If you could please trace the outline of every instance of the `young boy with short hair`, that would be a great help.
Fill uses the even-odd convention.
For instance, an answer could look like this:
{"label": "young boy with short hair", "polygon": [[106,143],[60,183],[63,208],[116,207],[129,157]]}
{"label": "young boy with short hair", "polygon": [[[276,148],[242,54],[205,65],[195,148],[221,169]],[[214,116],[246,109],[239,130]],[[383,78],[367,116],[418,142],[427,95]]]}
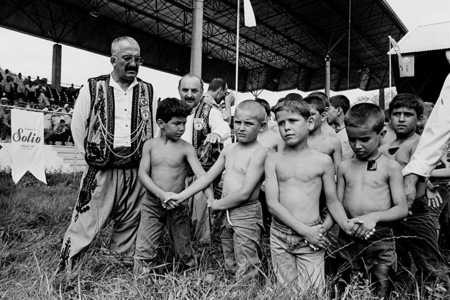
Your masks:
{"label": "young boy with short hair", "polygon": [[[436,230],[430,216],[426,192],[426,180],[420,180],[416,185],[417,193],[415,198],[408,202],[409,215],[406,219],[398,223],[396,227],[396,235],[403,236],[403,238],[397,240],[398,257],[403,266],[409,267],[410,263],[408,252],[410,252],[413,258],[418,271],[415,276],[420,284],[423,281],[433,283],[438,279],[443,281],[446,287],[449,288],[448,268],[440,252],[437,242]],[[381,146],[380,151],[389,158],[396,160],[404,168],[409,162],[414,153],[420,138],[416,131],[417,123],[421,121],[424,108],[423,101],[417,96],[411,94],[404,93],[395,96],[389,105],[389,113],[392,127],[396,134],[396,138],[392,143]],[[407,275],[411,272],[407,271]]]}
{"label": "young boy with short hair", "polygon": [[319,199],[322,188],[325,194],[328,208],[340,225],[349,232],[354,225],[346,216],[343,207],[337,197],[334,176],[335,170],[331,157],[319,152],[308,146],[308,134],[315,124],[306,101],[297,101],[287,100],[276,105],[274,110],[280,133],[286,145],[284,149],[269,156],[265,163],[266,193],[267,204],[273,217],[270,235],[270,243],[274,272],[279,283],[283,286],[291,285],[295,290],[305,291],[310,288],[314,288],[320,291],[324,288],[324,250],[328,245],[326,232],[334,223],[329,215],[322,223],[320,216]]}
{"label": "young boy with short hair", "polygon": [[398,163],[387,158],[378,150],[379,144],[384,135],[384,115],[382,111],[377,105],[370,103],[362,103],[354,106],[347,112],[344,121],[350,145],[355,154],[354,158],[342,161],[338,168],[337,191],[349,218],[355,218],[363,222],[349,235],[341,231],[339,235],[340,246],[342,246],[341,254],[350,264],[352,273],[359,272],[372,275],[372,280],[375,284],[375,291],[378,296],[388,298],[391,284],[390,276],[396,265],[395,240],[394,241],[393,222],[403,219],[407,214],[406,197],[403,186],[401,167]]}
{"label": "young boy with short hair", "polygon": [[349,144],[347,136],[345,129],[344,119],[345,115],[350,108],[350,101],[346,96],[342,95],[336,95],[329,98],[330,106],[327,112],[327,120],[330,125],[334,126],[337,136],[341,143],[342,147],[342,160],[346,160],[352,158],[354,154]]}
{"label": "young boy with short hair", "polygon": [[342,149],[341,144],[338,138],[334,136],[327,135],[322,132],[322,123],[326,121],[326,117],[325,104],[321,98],[317,96],[309,96],[303,99],[309,106],[311,114],[313,121],[313,126],[309,133],[308,140],[308,145],[312,148],[322,153],[329,155],[333,160],[335,167],[341,162],[342,158]]}
{"label": "young boy with short hair", "polygon": [[225,261],[225,266],[228,271],[236,272],[236,279],[241,280],[253,279],[257,275],[260,264],[262,221],[261,205],[258,200],[258,196],[264,173],[264,163],[267,156],[267,151],[257,140],[258,133],[262,131],[266,125],[264,108],[258,103],[253,100],[245,100],[236,107],[234,119],[234,129],[238,142],[226,146],[215,163],[207,173],[198,179],[184,191],[167,199],[166,203],[171,206],[175,206],[207,186],[225,170],[223,185],[223,194],[221,199],[212,201],[210,208],[214,211],[224,211],[221,232],[222,245]]}
{"label": "young boy with short hair", "polygon": [[[137,277],[152,267],[157,256],[163,231],[165,225],[174,244],[175,251],[184,268],[193,268],[197,266],[190,238],[189,212],[187,206],[183,204],[172,210],[167,210],[163,201],[172,193],[178,193],[185,188],[185,180],[191,168],[196,176],[200,176],[205,173],[198,159],[193,146],[180,138],[185,130],[186,119],[190,112],[186,104],[175,98],[167,98],[159,103],[156,114],[157,124],[161,131],[161,137],[148,140],[144,143],[138,174],[140,181],[147,190],[147,199],[141,203],[141,220],[138,228],[134,261],[134,273]],[[213,189],[209,188],[204,192],[209,199],[213,199]]]}

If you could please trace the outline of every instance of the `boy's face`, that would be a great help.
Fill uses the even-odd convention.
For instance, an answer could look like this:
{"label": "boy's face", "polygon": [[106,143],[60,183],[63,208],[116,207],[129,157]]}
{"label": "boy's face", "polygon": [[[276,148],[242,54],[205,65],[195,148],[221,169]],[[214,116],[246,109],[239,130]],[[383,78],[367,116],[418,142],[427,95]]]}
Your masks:
{"label": "boy's face", "polygon": [[276,118],[278,125],[280,134],[286,145],[291,147],[296,145],[307,139],[309,132],[313,128],[314,124],[313,118],[309,118],[305,121],[304,117],[297,113],[288,111],[280,111],[276,113]]}
{"label": "boy's face", "polygon": [[385,132],[376,133],[373,129],[349,126],[345,128],[348,136],[349,143],[351,147],[357,158],[364,160],[371,158],[371,155],[379,148],[379,144],[383,137]]}
{"label": "boy's face", "polygon": [[234,132],[236,136],[239,143],[246,143],[254,141],[257,137],[259,132],[263,129],[266,123],[260,123],[257,118],[257,112],[254,112],[243,109],[237,109],[235,113],[234,120]]}
{"label": "boy's face", "polygon": [[167,123],[159,119],[157,122],[161,129],[168,138],[174,140],[179,140],[185,131],[186,117],[172,117],[170,121],[168,122]]}
{"label": "boy's face", "polygon": [[312,132],[316,130],[320,127],[321,127],[321,124],[324,119],[324,116],[320,114],[315,105],[309,105],[310,110],[311,114],[311,117],[313,121],[313,129],[311,129],[311,133]]}
{"label": "boy's face", "polygon": [[416,127],[419,120],[419,117],[414,109],[403,107],[398,108],[394,108],[391,113],[390,117],[391,125],[397,136],[402,137],[407,136],[414,132],[415,132]]}
{"label": "boy's face", "polygon": [[330,105],[327,112],[327,122],[331,124],[336,122],[338,116],[339,110],[333,106],[331,105]]}

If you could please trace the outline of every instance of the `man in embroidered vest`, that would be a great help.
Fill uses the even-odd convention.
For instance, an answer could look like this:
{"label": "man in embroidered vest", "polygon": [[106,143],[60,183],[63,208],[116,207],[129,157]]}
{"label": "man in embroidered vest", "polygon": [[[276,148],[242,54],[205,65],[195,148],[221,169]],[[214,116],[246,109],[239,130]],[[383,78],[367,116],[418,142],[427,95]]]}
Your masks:
{"label": "man in embroidered vest", "polygon": [[[228,94],[226,82],[221,79],[216,79],[212,81],[207,93],[203,96],[203,82],[201,78],[193,74],[187,74],[180,79],[178,89],[181,101],[184,101],[192,110],[191,114],[187,117],[186,129],[181,138],[186,141],[192,144],[197,152],[200,147],[207,143],[214,144],[222,142],[230,136],[230,129],[229,124],[225,121],[219,104]],[[207,207],[206,199],[201,192],[188,201],[191,209],[191,236],[195,242],[202,244],[210,243],[210,229],[209,214]],[[187,184],[192,183],[195,178],[192,176],[187,180]]]}
{"label": "man in embroidered vest", "polygon": [[143,143],[149,138],[153,138],[153,90],[152,85],[137,78],[139,67],[143,62],[138,44],[132,37],[119,37],[112,42],[110,61],[114,70],[109,74],[89,79],[87,84],[80,91],[74,110],[71,128],[75,144],[80,152],[84,152],[87,165],[81,180],[81,186],[70,224],[65,235],[60,256],[59,271],[66,269],[73,272],[83,250],[87,248],[99,232],[110,220],[114,220],[114,226],[111,238],[111,250],[123,255],[133,257],[136,235],[140,218],[140,204],[145,195],[145,190],[138,180],[138,170]]}

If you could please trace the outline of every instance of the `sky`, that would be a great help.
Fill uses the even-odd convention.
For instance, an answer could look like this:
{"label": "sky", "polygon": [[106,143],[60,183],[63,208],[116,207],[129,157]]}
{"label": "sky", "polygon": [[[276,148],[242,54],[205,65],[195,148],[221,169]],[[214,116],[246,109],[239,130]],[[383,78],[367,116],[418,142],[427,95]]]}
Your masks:
{"label": "sky", "polygon": [[[9,69],[15,73],[21,72],[25,76],[47,78],[51,80],[52,51],[53,43],[49,41],[13,31],[0,27],[0,40],[7,43],[7,47],[0,47],[0,67]],[[63,85],[74,84],[78,86],[83,84],[91,77],[111,72],[111,66],[108,57],[95,54],[62,44],[62,75],[61,81]],[[417,25],[440,21],[450,20],[450,0],[386,0],[400,19],[409,30],[414,29]],[[147,68],[142,66],[139,71],[139,77],[153,84],[156,96],[161,98],[170,97],[178,97],[177,87],[180,77]],[[259,97],[266,99],[272,104],[291,91],[277,92],[263,91]],[[375,95],[379,91],[364,92],[358,89],[345,92],[338,92],[346,95],[351,101],[362,95]],[[238,100],[244,100],[254,97],[249,93],[239,95]],[[304,92],[296,91],[305,96]],[[331,95],[336,94],[331,90]]]}

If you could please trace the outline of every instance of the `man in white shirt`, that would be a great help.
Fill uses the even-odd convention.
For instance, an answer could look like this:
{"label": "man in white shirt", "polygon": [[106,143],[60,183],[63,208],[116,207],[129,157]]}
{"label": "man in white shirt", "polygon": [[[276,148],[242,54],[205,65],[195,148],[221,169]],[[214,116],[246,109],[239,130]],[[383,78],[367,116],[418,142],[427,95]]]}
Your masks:
{"label": "man in white shirt", "polygon": [[112,250],[126,256],[133,256],[138,225],[140,218],[140,204],[147,193],[138,180],[138,169],[142,146],[146,139],[153,137],[153,86],[136,77],[143,60],[140,55],[140,47],[134,39],[129,37],[119,37],[112,42],[110,61],[114,70],[109,74],[89,79],[87,84],[80,92],[73,113],[71,128],[75,144],[80,152],[84,153],[87,166],[81,181],[81,186],[70,224],[63,241],[58,271],[68,269],[69,272],[73,270],[83,250],[88,247],[98,233],[110,219],[115,221],[111,242]]}
{"label": "man in white shirt", "polygon": [[[201,146],[207,143],[214,144],[221,143],[230,136],[231,130],[227,122],[224,120],[221,108],[217,105],[228,95],[227,83],[221,79],[216,79],[211,82],[207,93],[203,96],[203,82],[200,77],[192,74],[187,74],[180,79],[178,89],[181,101],[189,105],[192,110],[191,114],[188,116],[185,131],[181,138],[192,144],[197,152]],[[210,242],[210,230],[209,213],[207,207],[206,199],[202,193],[194,195],[194,199],[190,199],[189,202],[191,209],[191,235],[194,241],[202,244]],[[210,101],[204,101],[205,98],[213,98],[216,105]],[[193,176],[188,179],[188,185],[195,179]]]}
{"label": "man in white shirt", "polygon": [[[417,192],[416,186],[419,181],[430,176],[431,172],[436,166],[442,154],[447,148],[450,141],[450,73],[446,78],[439,97],[436,102],[433,110],[429,117],[416,149],[410,161],[403,170],[405,189],[408,201],[413,201],[416,197]],[[450,58],[450,51],[447,51],[447,57]]]}

